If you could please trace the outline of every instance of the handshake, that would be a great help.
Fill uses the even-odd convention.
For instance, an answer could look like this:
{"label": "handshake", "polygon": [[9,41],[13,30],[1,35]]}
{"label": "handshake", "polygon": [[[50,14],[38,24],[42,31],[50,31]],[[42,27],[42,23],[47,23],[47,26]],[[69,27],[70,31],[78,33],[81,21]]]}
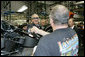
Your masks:
{"label": "handshake", "polygon": [[39,34],[43,36],[44,36],[46,35],[51,33],[47,32],[46,32],[40,29],[39,29],[35,26],[34,26],[29,30],[32,32],[38,33]]}

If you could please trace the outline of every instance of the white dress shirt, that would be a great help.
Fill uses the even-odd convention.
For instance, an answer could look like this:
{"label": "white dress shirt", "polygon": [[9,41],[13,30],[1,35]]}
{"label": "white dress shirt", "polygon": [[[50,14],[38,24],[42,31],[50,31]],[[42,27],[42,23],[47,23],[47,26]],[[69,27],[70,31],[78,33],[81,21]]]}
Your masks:
{"label": "white dress shirt", "polygon": [[74,28],[74,24],[71,28],[73,29]]}

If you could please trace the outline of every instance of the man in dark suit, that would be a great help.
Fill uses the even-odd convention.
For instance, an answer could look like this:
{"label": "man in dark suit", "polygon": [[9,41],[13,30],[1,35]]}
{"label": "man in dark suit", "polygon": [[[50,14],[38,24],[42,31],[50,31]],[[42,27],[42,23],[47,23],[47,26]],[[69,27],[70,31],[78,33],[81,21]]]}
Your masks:
{"label": "man in dark suit", "polygon": [[[81,31],[78,27],[74,25],[74,19],[72,18],[71,17],[68,21],[68,23],[69,27],[76,31],[77,34],[79,38],[79,42],[81,43]],[[80,45],[80,44],[79,43],[79,45]]]}
{"label": "man in dark suit", "polygon": [[74,25],[74,21],[73,18],[70,18],[68,21],[68,23],[69,27],[76,31],[77,34],[79,34],[79,30],[77,26]]}

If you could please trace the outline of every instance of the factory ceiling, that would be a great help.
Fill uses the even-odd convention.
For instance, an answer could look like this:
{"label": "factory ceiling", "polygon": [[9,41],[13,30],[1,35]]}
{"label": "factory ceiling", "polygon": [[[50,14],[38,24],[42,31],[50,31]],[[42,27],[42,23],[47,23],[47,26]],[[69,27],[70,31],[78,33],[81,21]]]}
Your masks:
{"label": "factory ceiling", "polygon": [[[76,5],[78,5],[79,1],[11,1],[11,5],[12,6],[9,5],[10,3],[9,1],[1,1],[1,13],[4,13],[5,11],[9,11],[11,7],[11,12],[12,11],[17,12],[19,9],[20,8],[24,5],[26,5],[28,8],[28,10],[23,11],[27,14],[29,14],[30,10],[32,12],[34,12],[38,11],[39,13],[39,10],[44,10],[46,5],[46,9],[49,9],[47,8],[53,6],[57,4],[62,4],[66,6],[68,6],[68,4],[70,4],[70,8],[74,6],[75,5],[75,8],[79,7],[83,9],[74,10],[77,11],[84,11],[84,5],[82,6],[83,5],[77,6]],[[82,3],[81,2],[81,4],[82,4]],[[32,14],[33,13],[31,13],[31,14]]]}

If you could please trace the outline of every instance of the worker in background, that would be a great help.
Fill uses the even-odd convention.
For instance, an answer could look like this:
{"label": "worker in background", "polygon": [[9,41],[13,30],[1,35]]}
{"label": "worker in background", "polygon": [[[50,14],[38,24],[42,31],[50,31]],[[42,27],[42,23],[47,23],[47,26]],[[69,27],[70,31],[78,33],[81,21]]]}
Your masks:
{"label": "worker in background", "polygon": [[65,6],[61,5],[57,5],[54,7],[53,8],[51,12],[49,18],[50,16],[50,23],[52,27],[53,31],[53,33],[46,35],[40,39],[39,43],[38,44],[34,53],[34,56],[77,56],[78,54],[77,55],[78,51],[78,37],[75,31],[72,29],[68,27],[69,12],[69,11]]}
{"label": "worker in background", "polygon": [[73,12],[69,12],[69,18],[73,18],[74,14]]}
{"label": "worker in background", "polygon": [[28,32],[28,28],[27,23],[25,23],[21,25],[21,29],[22,29],[26,32]]}
{"label": "worker in background", "polygon": [[46,21],[47,20],[43,19],[41,21],[41,26],[42,30],[45,30],[46,26]]}

